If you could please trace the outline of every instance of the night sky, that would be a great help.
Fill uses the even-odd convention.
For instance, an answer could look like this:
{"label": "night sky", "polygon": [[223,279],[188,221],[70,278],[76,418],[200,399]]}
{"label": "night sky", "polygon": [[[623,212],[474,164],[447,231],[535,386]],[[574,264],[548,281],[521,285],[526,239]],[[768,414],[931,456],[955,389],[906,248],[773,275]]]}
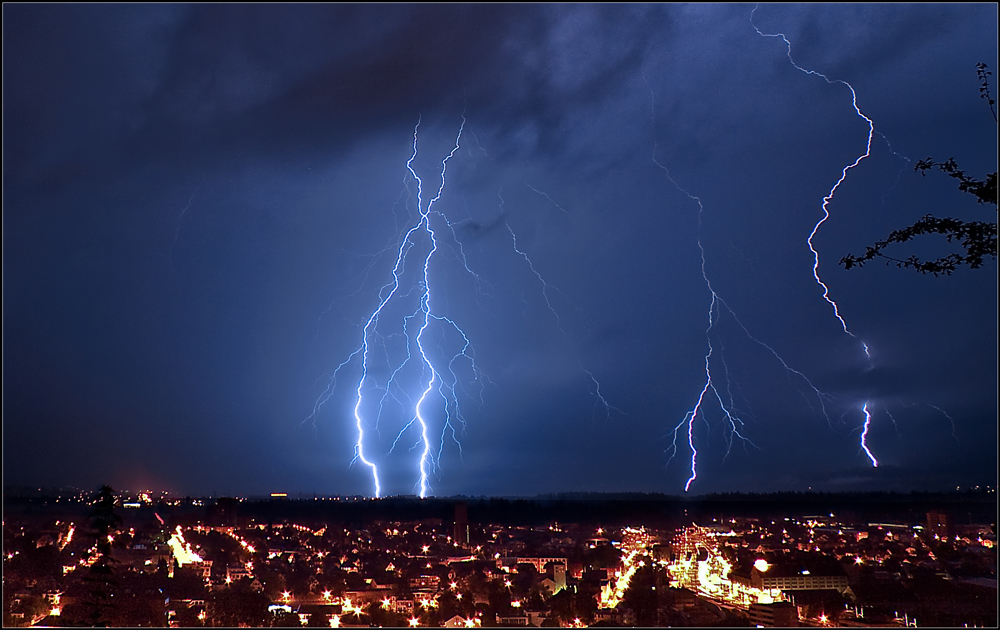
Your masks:
{"label": "night sky", "polygon": [[[5,484],[164,489],[180,494],[374,494],[372,471],[357,456],[357,400],[367,330],[368,368],[360,407],[364,457],[378,466],[382,495],[418,493],[422,440],[413,409],[433,375],[437,378],[422,408],[432,457],[428,495],[520,495],[570,491],[683,493],[692,472],[686,416],[706,386],[706,354],[712,381],[691,428],[699,473],[689,492],[804,490],[938,490],[994,482],[997,474],[997,265],[936,277],[876,264],[846,271],[838,261],[928,213],[994,222],[996,215],[941,173],[914,173],[916,160],[953,158],[975,178],[996,170],[996,124],[978,92],[977,61],[997,72],[997,6],[992,4],[764,6],[742,5],[236,5],[3,5],[3,471]],[[874,126],[870,155],[846,173],[813,240],[821,274],[851,333],[846,334],[814,277],[808,238],[844,168],[866,153],[869,125],[854,109],[850,87]],[[927,237],[888,252],[936,257],[950,251],[943,238]],[[878,468],[861,448],[865,402],[872,415],[866,438]],[[439,200],[427,209],[461,130]]]}

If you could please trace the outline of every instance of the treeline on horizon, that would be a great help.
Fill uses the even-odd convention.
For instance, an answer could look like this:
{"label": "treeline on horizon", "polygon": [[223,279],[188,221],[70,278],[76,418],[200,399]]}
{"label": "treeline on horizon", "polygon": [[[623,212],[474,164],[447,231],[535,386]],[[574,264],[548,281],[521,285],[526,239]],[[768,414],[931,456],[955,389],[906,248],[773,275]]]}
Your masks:
{"label": "treeline on horizon", "polygon": [[[613,501],[624,500],[697,502],[723,500],[731,501],[788,500],[818,500],[841,499],[878,501],[891,500],[909,500],[915,498],[935,498],[960,500],[986,498],[995,501],[997,497],[992,486],[977,486],[958,490],[938,491],[918,490],[904,491],[890,490],[845,492],[806,490],[808,491],[733,492],[687,495],[670,494],[659,492],[603,492],[581,491],[536,494],[532,496],[522,495],[453,495],[421,499],[416,495],[392,495],[377,500],[384,501],[395,499],[420,500],[479,501],[498,499],[516,501]],[[3,486],[3,498],[19,498],[36,497],[53,498],[94,493],[98,488],[83,489],[73,486],[36,486],[7,484]],[[250,501],[285,500],[313,500],[317,498],[337,498],[341,500],[375,500],[366,495],[326,495],[314,492],[299,492],[280,497],[269,495],[219,495],[219,497],[235,497]],[[216,495],[198,495],[188,494],[185,499],[216,500]],[[114,488],[116,493],[129,491]],[[181,497],[175,494],[174,499]]]}
{"label": "treeline on horizon", "polygon": [[[818,492],[728,493],[683,497],[658,493],[602,493],[580,492],[539,495],[531,498],[470,496],[434,497],[393,496],[375,500],[365,498],[326,500],[305,494],[283,498],[266,497],[243,499],[224,497],[204,500],[205,506],[195,507],[187,501],[176,507],[161,504],[135,509],[121,509],[122,515],[153,518],[152,511],[175,523],[208,522],[218,524],[253,521],[260,523],[333,523],[363,527],[374,522],[429,521],[449,525],[454,519],[456,503],[466,504],[469,524],[504,524],[536,527],[559,523],[616,527],[636,524],[665,529],[737,518],[773,519],[834,513],[840,522],[876,522],[881,520],[916,524],[925,522],[927,511],[937,510],[949,513],[955,523],[995,523],[997,511],[996,494],[973,490],[956,492],[874,492],[840,493]],[[4,511],[35,513],[59,509],[53,500],[58,494],[43,495],[38,488],[29,488],[30,493],[20,493],[13,487],[4,487]]]}

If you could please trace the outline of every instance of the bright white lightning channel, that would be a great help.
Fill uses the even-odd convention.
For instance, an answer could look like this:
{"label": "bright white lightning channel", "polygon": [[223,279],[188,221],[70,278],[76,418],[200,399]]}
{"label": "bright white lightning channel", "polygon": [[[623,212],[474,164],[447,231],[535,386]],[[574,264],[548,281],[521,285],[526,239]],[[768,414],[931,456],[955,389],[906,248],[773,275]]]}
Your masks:
{"label": "bright white lightning channel", "polygon": [[[413,151],[405,166],[416,185],[416,201],[419,218],[405,233],[398,247],[396,260],[392,270],[392,279],[380,288],[378,305],[368,317],[363,329],[362,342],[336,369],[326,388],[317,401],[309,418],[314,418],[333,393],[339,371],[361,354],[361,376],[357,385],[353,413],[357,434],[354,461],[359,461],[371,470],[375,497],[383,496],[378,465],[365,451],[366,423],[362,410],[367,387],[381,388],[369,373],[369,362],[375,338],[382,339],[376,329],[383,312],[393,298],[419,293],[419,305],[413,313],[405,317],[402,326],[402,334],[407,338],[407,356],[392,372],[386,382],[374,424],[376,428],[386,398],[390,396],[398,402],[391,390],[398,374],[414,357],[409,347],[414,346],[422,362],[426,380],[415,403],[408,397],[414,413],[393,442],[393,449],[404,432],[416,423],[419,429],[420,454],[417,469],[420,498],[426,497],[430,489],[428,479],[432,467],[438,464],[441,448],[436,459],[432,453],[427,412],[430,397],[436,392],[442,398],[445,418],[441,434],[442,446],[448,430],[458,444],[452,420],[462,421],[455,389],[458,379],[455,370],[455,361],[467,359],[474,373],[478,374],[470,349],[470,341],[461,328],[451,319],[434,311],[430,265],[438,246],[438,239],[431,222],[431,215],[444,216],[432,208],[444,192],[447,163],[458,151],[466,120],[464,114],[453,148],[441,162],[440,183],[434,196],[424,204],[423,181],[412,166],[418,152],[419,119],[413,130]],[[465,342],[447,363],[448,380],[429,354],[425,334],[433,322],[440,322],[457,332]],[[404,293],[401,289],[401,276],[408,253],[423,236],[430,247],[423,259],[421,281]],[[411,320],[419,322],[419,328],[413,337],[406,326]]]}
{"label": "bright white lightning channel", "polygon": [[[831,85],[837,83],[844,85],[850,90],[852,97],[852,105],[858,117],[864,120],[868,126],[865,152],[861,154],[851,163],[844,166],[840,176],[823,199],[821,207],[824,215],[815,225],[807,239],[807,244],[814,257],[813,274],[815,281],[823,290],[822,296],[831,306],[837,319],[841,324],[845,333],[857,337],[849,330],[846,320],[841,316],[838,305],[830,296],[829,288],[821,279],[819,273],[819,254],[814,245],[813,240],[819,229],[830,218],[829,205],[841,184],[845,181],[849,171],[858,166],[863,159],[870,157],[872,141],[875,131],[873,121],[858,108],[856,91],[850,83],[841,79],[832,80],[824,74],[814,70],[808,70],[796,64],[791,55],[791,44],[783,33],[763,33],[753,22],[753,15],[757,8],[756,5],[750,15],[750,22],[754,29],[760,36],[768,38],[780,38],[785,43],[788,60],[793,67],[804,74],[818,76]],[[865,354],[870,358],[869,349],[865,342],[861,341]]]}
{"label": "bright white lightning channel", "polygon": [[865,415],[865,420],[860,441],[861,447],[865,452],[871,462],[873,467],[878,467],[878,462],[877,460],[869,449],[867,443],[867,435],[870,427],[871,419],[871,414],[868,408],[868,402],[866,401],[863,407],[863,412]]}
{"label": "bright white lightning channel", "polygon": [[[841,316],[838,305],[830,296],[829,288],[821,279],[819,273],[819,254],[814,245],[813,240],[817,232],[830,216],[829,205],[841,184],[845,181],[849,171],[855,168],[866,158],[870,156],[872,142],[875,131],[873,121],[861,111],[857,103],[857,93],[851,84],[841,79],[832,80],[824,74],[817,71],[805,69],[794,62],[791,52],[791,44],[783,33],[764,33],[752,22],[757,5],[751,10],[750,22],[757,34],[766,38],[779,38],[785,43],[787,58],[794,68],[807,75],[818,76],[831,85],[837,83],[844,85],[850,90],[852,97],[852,105],[858,117],[862,118],[868,126],[868,131],[865,151],[851,163],[844,166],[839,177],[822,201],[823,216],[814,226],[806,242],[814,257],[813,274],[815,281],[822,289],[822,296],[832,307],[836,318],[841,324],[845,333],[856,338],[849,329],[846,320]],[[876,467],[877,462],[869,450],[865,441],[871,418],[865,402],[866,419],[861,445]],[[870,361],[871,355],[868,346],[863,340],[859,340],[866,356]]]}

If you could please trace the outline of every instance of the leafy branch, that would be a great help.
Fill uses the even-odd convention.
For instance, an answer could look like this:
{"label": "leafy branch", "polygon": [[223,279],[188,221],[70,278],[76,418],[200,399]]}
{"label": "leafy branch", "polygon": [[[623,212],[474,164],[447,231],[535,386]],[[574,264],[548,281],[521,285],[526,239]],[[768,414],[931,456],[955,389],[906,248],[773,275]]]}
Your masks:
{"label": "leafy branch", "polygon": [[[911,268],[921,273],[942,274],[949,275],[959,267],[965,265],[973,269],[982,266],[986,257],[997,258],[997,222],[965,221],[953,218],[938,218],[929,214],[908,227],[893,231],[887,238],[867,247],[863,256],[847,255],[839,261],[845,268],[860,267],[877,257],[885,260],[887,265],[894,265],[898,268]],[[930,157],[916,163],[914,170],[925,176],[928,170],[936,169],[959,181],[959,191],[974,195],[979,203],[997,206],[997,172],[990,173],[984,180],[973,178],[960,169],[954,159],[950,158],[944,162],[936,162]],[[904,242],[924,234],[942,234],[951,242],[956,242],[962,246],[964,253],[953,253],[935,260],[924,261],[914,255],[902,260],[885,254],[883,250],[891,244]],[[981,81],[980,96],[988,102],[991,113],[996,121],[995,101],[989,91],[989,72],[985,63],[977,63],[977,74]]]}
{"label": "leafy branch", "polygon": [[981,82],[980,93],[980,97],[987,100],[990,110],[994,118],[995,122],[997,122],[997,114],[994,106],[996,102],[992,97],[989,91],[989,81],[988,77],[992,75],[985,63],[979,62],[981,63],[977,63],[977,74]]}

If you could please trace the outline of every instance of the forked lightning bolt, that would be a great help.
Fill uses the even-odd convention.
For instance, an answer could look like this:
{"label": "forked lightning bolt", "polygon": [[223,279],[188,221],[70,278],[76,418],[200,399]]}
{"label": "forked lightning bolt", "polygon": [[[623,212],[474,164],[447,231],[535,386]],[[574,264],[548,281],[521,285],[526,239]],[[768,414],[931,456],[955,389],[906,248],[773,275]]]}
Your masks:
{"label": "forked lightning bolt", "polygon": [[[701,200],[684,189],[673,179],[667,168],[656,159],[656,145],[654,141],[654,151],[652,160],[665,174],[668,179],[678,190],[697,203],[699,224],[697,242],[701,259],[701,270],[703,279],[711,295],[708,313],[708,325],[705,332],[708,350],[705,356],[705,383],[701,390],[693,407],[673,430],[673,443],[669,450],[671,459],[678,453],[677,436],[681,430],[686,428],[688,447],[691,451],[690,468],[690,476],[685,484],[685,491],[689,490],[692,484],[697,478],[697,460],[698,450],[695,442],[694,427],[695,422],[703,411],[702,407],[706,397],[710,392],[729,424],[729,448],[731,449],[733,437],[738,437],[745,444],[756,445],[741,433],[744,423],[734,410],[734,403],[731,393],[724,399],[716,386],[712,372],[712,359],[715,352],[711,335],[723,307],[733,318],[749,339],[768,350],[782,365],[786,371],[794,373],[807,383],[816,395],[824,416],[829,421],[824,401],[829,395],[819,391],[804,374],[790,367],[775,350],[752,335],[732,310],[713,288],[706,270],[705,250],[701,240],[701,221],[704,210]],[[726,380],[728,392],[728,372]],[[720,359],[725,363],[720,354]]]}
{"label": "forked lightning bolt", "polygon": [[[464,115],[452,149],[441,161],[440,183],[434,196],[424,203],[424,182],[412,166],[418,152],[419,119],[414,128],[412,153],[405,166],[416,187],[417,222],[404,233],[398,248],[391,280],[380,288],[378,305],[368,317],[363,329],[361,345],[338,365],[326,388],[317,401],[309,418],[314,418],[334,390],[339,371],[361,354],[361,375],[357,385],[353,415],[357,433],[354,461],[359,461],[370,469],[376,498],[382,495],[378,466],[365,451],[366,426],[373,423],[376,428],[387,396],[395,397],[391,390],[401,370],[415,357],[409,348],[414,347],[422,364],[425,381],[415,402],[407,396],[408,402],[412,405],[413,415],[396,437],[393,447],[407,429],[416,423],[419,429],[417,444],[420,448],[417,470],[420,498],[426,497],[430,489],[428,480],[431,469],[439,460],[445,437],[449,429],[457,442],[453,420],[462,421],[456,389],[458,378],[455,372],[455,363],[461,359],[467,360],[478,375],[470,348],[470,341],[462,329],[451,319],[434,311],[430,265],[439,248],[438,237],[432,224],[432,216],[444,217],[432,207],[439,201],[445,187],[447,164],[459,149],[465,121]],[[378,413],[373,421],[364,417],[363,407],[368,387],[383,388],[377,383],[370,384],[369,363],[374,343],[381,337],[376,329],[383,312],[392,300],[415,293],[419,296],[418,305],[413,313],[403,318],[401,330],[407,341],[407,355],[395,368],[385,383]],[[463,340],[461,349],[452,354],[445,367],[436,363],[428,349],[428,330],[436,321],[455,331]],[[416,246],[418,239],[425,239],[428,250],[422,261],[421,281],[415,286],[402,291],[401,280],[408,253]],[[428,412],[434,393],[442,398],[444,418],[437,460],[432,453]],[[408,328],[411,321],[420,325],[414,335]],[[465,269],[469,270],[463,252],[459,251]]]}
{"label": "forked lightning bolt", "polygon": [[[468,336],[455,321],[437,311],[431,265],[441,245],[451,243],[457,258],[479,288],[482,281],[469,265],[454,226],[444,214],[434,208],[444,192],[448,163],[459,151],[466,121],[464,114],[453,147],[440,163],[440,181],[434,194],[425,204],[424,182],[413,166],[417,158],[420,121],[414,126],[412,153],[406,163],[408,191],[414,185],[418,218],[401,236],[391,278],[378,292],[378,304],[367,317],[362,333],[361,344],[337,367],[307,420],[314,419],[332,395],[341,371],[360,355],[361,374],[356,386],[353,415],[357,435],[352,463],[359,461],[370,469],[376,497],[383,496],[377,461],[366,450],[368,432],[377,428],[388,400],[413,411],[395,437],[387,452],[392,453],[410,428],[416,428],[418,436],[410,450],[419,449],[417,471],[419,494],[423,499],[430,491],[429,476],[433,469],[440,469],[440,461],[448,433],[462,451],[454,423],[466,424],[459,406],[457,362],[466,361],[480,386],[480,402],[485,378],[477,369]],[[557,327],[564,333],[559,315],[550,299],[549,289],[558,290],[547,283],[517,241],[516,235],[504,216],[503,200],[498,193],[502,221],[510,234],[513,250],[528,266],[540,283],[545,304],[554,316]],[[406,339],[406,357],[395,364],[384,383],[377,382],[370,365],[374,353],[382,362],[388,358],[387,340],[395,335]],[[379,331],[380,322],[392,301],[418,297],[418,306],[406,315],[394,333],[385,338]],[[420,265],[419,282],[405,283],[404,272],[409,254],[421,245],[427,248]],[[413,361],[420,363],[421,373],[418,390],[411,397],[399,381],[401,373]],[[431,337],[439,334],[433,327],[438,324],[453,335],[458,345],[453,352],[433,345]],[[432,419],[428,414],[436,407],[442,416],[438,450],[434,454],[431,443]],[[612,410],[624,413],[610,404],[600,391],[600,384],[592,373],[582,368],[593,385],[592,393],[610,414]],[[366,403],[372,389],[382,390],[375,413],[365,413]],[[443,222],[447,229],[440,234],[434,230],[434,222]],[[565,213],[564,209],[544,193],[528,185]]]}

